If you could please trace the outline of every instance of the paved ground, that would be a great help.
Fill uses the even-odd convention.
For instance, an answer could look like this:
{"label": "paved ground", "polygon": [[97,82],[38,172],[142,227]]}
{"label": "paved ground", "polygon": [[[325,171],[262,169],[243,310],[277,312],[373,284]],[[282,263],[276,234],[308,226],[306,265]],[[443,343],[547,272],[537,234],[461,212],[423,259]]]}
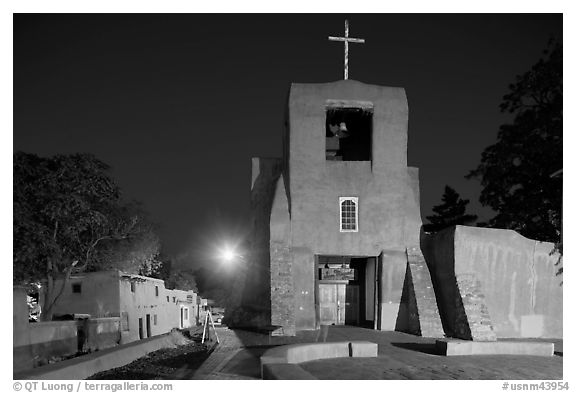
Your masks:
{"label": "paved ground", "polygon": [[[381,332],[368,329],[330,326],[318,331],[301,332],[295,337],[268,337],[261,334],[218,327],[218,334],[221,342],[198,370],[183,370],[177,377],[183,379],[259,379],[260,373],[259,356],[267,349],[275,345],[303,342],[329,342],[351,340],[365,340],[379,343],[378,357],[370,359],[333,359],[303,363],[301,367],[321,379],[516,379],[520,380],[531,379],[562,380],[562,352],[553,357],[519,356],[469,356],[447,357],[434,354],[434,340],[396,332]],[[556,341],[557,347],[561,349],[561,342]]]}

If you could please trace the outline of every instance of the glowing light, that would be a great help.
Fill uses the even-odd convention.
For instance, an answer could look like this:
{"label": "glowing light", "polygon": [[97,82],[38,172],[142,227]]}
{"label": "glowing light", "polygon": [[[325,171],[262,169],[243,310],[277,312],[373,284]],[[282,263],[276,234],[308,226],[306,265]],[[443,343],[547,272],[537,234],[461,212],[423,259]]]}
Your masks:
{"label": "glowing light", "polygon": [[237,264],[244,260],[244,256],[239,253],[237,248],[235,244],[228,244],[224,243],[217,251],[216,256],[219,260],[228,265]]}
{"label": "glowing light", "polygon": [[227,262],[229,262],[235,259],[236,258],[236,254],[233,250],[229,249],[224,249],[226,250],[223,250],[221,255],[223,260]]}

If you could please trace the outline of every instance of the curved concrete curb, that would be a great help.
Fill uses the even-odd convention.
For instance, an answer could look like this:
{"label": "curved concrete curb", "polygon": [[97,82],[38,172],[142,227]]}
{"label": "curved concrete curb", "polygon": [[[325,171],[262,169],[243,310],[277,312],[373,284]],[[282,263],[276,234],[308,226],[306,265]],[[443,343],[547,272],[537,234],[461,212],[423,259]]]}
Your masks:
{"label": "curved concrete curb", "polygon": [[378,344],[366,341],[347,341],[343,342],[310,343],[285,345],[269,349],[260,358],[262,379],[317,379],[297,365],[299,363],[316,360],[325,359],[347,357],[377,357],[378,348]]}

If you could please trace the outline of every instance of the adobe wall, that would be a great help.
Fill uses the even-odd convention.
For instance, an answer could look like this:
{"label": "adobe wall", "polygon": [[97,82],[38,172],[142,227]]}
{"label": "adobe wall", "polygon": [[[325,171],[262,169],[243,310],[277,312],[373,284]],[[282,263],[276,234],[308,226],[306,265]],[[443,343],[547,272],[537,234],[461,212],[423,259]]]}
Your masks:
{"label": "adobe wall", "polygon": [[40,364],[45,363],[52,357],[64,357],[76,354],[79,350],[78,345],[78,321],[53,321],[51,322],[46,322],[30,323],[28,327],[30,331],[32,355],[35,360],[35,367],[40,361]]}
{"label": "adobe wall", "polygon": [[[291,215],[292,251],[292,267],[296,313],[296,326],[300,329],[315,329],[314,288],[314,255],[334,255],[377,256],[384,250],[404,252],[407,245],[419,245],[418,232],[421,222],[419,213],[417,171],[407,167],[407,142],[408,106],[404,89],[363,84],[356,81],[345,80],[327,84],[292,84],[289,100],[289,142],[290,157],[288,170],[290,179],[289,188]],[[327,161],[325,157],[325,138],[326,100],[371,101],[374,107],[373,124],[372,161]],[[359,231],[355,233],[340,233],[339,228],[339,196],[354,196],[359,198],[358,219]]]}
{"label": "adobe wall", "polygon": [[[553,248],[553,244],[528,239],[511,230],[457,226],[445,230],[424,240],[423,250],[435,278],[435,285],[443,293],[439,301],[445,319],[453,321],[463,317],[449,300],[460,297],[466,309],[465,317],[472,330],[471,320],[489,319],[497,337],[529,337],[562,338],[563,303],[561,277],[556,275],[558,255],[549,255]],[[475,297],[483,307],[474,308],[466,301]],[[462,328],[462,324],[451,326],[452,330]],[[486,316],[473,315],[486,312]],[[453,286],[455,276],[457,285]]]}
{"label": "adobe wall", "polygon": [[378,282],[380,285],[378,294],[379,296],[380,312],[378,326],[378,330],[391,331],[395,330],[404,331],[407,327],[407,323],[401,319],[401,311],[402,297],[407,268],[407,260],[405,251],[398,251],[388,250],[383,252],[381,256],[380,275]]}
{"label": "adobe wall", "polygon": [[114,368],[123,366],[154,351],[164,348],[174,348],[179,340],[179,338],[170,334],[166,334],[124,345],[118,346],[66,360],[27,370],[19,371],[14,371],[13,379],[18,380],[76,380],[85,379],[97,373]]}
{"label": "adobe wall", "polygon": [[[175,309],[176,313],[176,318],[171,320],[173,325],[170,329],[175,327],[178,328],[188,328],[195,325],[196,315],[196,298],[192,291],[188,291],[176,289],[171,290],[165,289],[167,296],[170,292],[172,296],[176,296],[177,301]],[[187,310],[187,313],[180,310]],[[165,333],[155,333],[153,335]],[[188,299],[189,294],[191,298]],[[169,330],[164,331],[168,332]],[[171,306],[173,306],[172,302]]]}
{"label": "adobe wall", "polygon": [[[143,328],[143,338],[148,337],[146,322],[146,315],[150,314],[150,336],[154,336],[166,333],[175,328],[180,328],[180,307],[184,306],[189,308],[189,315],[186,324],[192,324],[194,315],[193,310],[193,305],[188,303],[187,297],[188,291],[166,289],[163,280],[148,278],[144,280],[134,280],[135,292],[131,291],[130,279],[121,279],[118,283],[120,295],[120,312],[128,312],[128,329],[122,327],[122,343],[126,343],[141,339],[139,338],[139,318],[142,318]],[[158,286],[158,296],[156,296],[156,286]],[[156,315],[156,324],[154,324],[154,315]]]}
{"label": "adobe wall", "polygon": [[[271,224],[271,216],[276,192],[282,173],[282,161],[278,158],[260,158],[256,157],[252,159],[251,202],[251,226],[249,242],[249,252],[236,266],[238,279],[235,287],[241,298],[226,309],[226,322],[229,326],[240,327],[262,327],[272,325],[272,305],[271,296],[275,296],[271,288],[282,285],[273,281],[271,274],[271,264],[274,259],[275,270],[274,281],[279,277],[278,272],[279,265],[278,258],[282,258],[281,254],[285,252],[284,245],[276,243],[282,239],[273,240],[271,233],[276,228],[280,228],[284,223]],[[276,319],[276,323],[280,324],[282,322]]]}
{"label": "adobe wall", "polygon": [[[62,293],[54,307],[53,311],[54,315],[61,314],[89,314],[93,317],[110,317],[119,316],[119,303],[118,299],[119,295],[117,281],[118,283],[118,271],[114,270],[80,274],[76,277],[71,277],[66,284]],[[72,286],[75,282],[81,284],[81,293],[72,293]],[[54,284],[56,290],[60,290],[63,280],[56,280]],[[84,279],[84,277],[89,277],[89,279]]]}
{"label": "adobe wall", "polygon": [[108,318],[87,319],[84,323],[86,341],[83,350],[86,352],[92,352],[113,347],[119,344],[121,340],[120,329],[120,319],[117,317],[106,317]]}
{"label": "adobe wall", "polygon": [[[84,320],[40,322],[27,323],[19,327],[19,331],[15,334],[14,349],[14,373],[24,370],[45,365],[52,361],[82,353],[94,352],[113,347],[120,343],[120,322],[118,317]],[[28,342],[23,342],[17,337],[29,337]]]}

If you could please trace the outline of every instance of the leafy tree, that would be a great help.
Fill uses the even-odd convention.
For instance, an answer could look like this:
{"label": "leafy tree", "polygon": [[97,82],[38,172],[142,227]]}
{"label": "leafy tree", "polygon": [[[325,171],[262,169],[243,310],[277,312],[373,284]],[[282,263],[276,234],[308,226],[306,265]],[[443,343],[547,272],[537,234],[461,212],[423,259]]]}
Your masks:
{"label": "leafy tree", "polygon": [[160,279],[165,281],[166,286],[172,271],[172,267],[173,263],[170,257],[160,252],[160,253],[157,259],[161,261],[159,268],[154,271],[149,277]]}
{"label": "leafy tree", "polygon": [[97,251],[97,256],[89,270],[93,271],[111,269],[118,269],[128,273],[138,274],[150,277],[156,277],[162,269],[162,263],[159,258],[160,250],[160,240],[154,230],[153,226],[149,224],[145,213],[139,208],[128,205],[123,213],[124,217],[129,220],[133,217],[137,217],[141,220],[137,225],[134,232],[128,236],[110,241],[104,242]]}
{"label": "leafy tree", "polygon": [[167,287],[171,289],[191,290],[198,293],[198,288],[195,275],[194,273],[188,270],[173,270],[170,275],[166,283]]}
{"label": "leafy tree", "polygon": [[481,204],[492,208],[497,214],[488,222],[490,226],[515,230],[527,237],[543,241],[558,242],[560,235],[560,221],[562,198],[562,183],[561,178],[549,176],[562,168],[562,47],[560,43],[551,42],[549,49],[544,52],[544,57],[540,60],[527,72],[517,77],[516,81],[509,86],[510,92],[504,96],[500,108],[502,112],[514,114],[513,124],[505,124],[500,127],[497,142],[483,151],[480,165],[468,174],[466,178],[478,178],[483,188],[480,197]]}
{"label": "leafy tree", "polygon": [[[57,155],[50,159],[18,151],[13,157],[14,197],[13,231],[14,235],[13,283],[24,284],[43,281],[46,298],[42,315],[43,320],[51,320],[54,306],[60,297],[72,272],[101,270],[109,267],[121,259],[114,252],[122,253],[129,244],[137,245],[137,239],[143,241],[152,229],[135,205],[122,203],[119,188],[108,175],[109,166],[88,154]],[[150,261],[151,255],[140,255],[132,262]],[[154,253],[154,246],[141,254]],[[63,281],[56,289],[57,280]]]}
{"label": "leafy tree", "polygon": [[430,224],[425,224],[423,227],[426,232],[435,232],[454,225],[470,224],[477,220],[477,215],[466,214],[466,207],[470,201],[461,199],[458,193],[452,188],[446,185],[442,200],[442,204],[436,206],[432,209],[435,215],[425,217],[430,221]]}

